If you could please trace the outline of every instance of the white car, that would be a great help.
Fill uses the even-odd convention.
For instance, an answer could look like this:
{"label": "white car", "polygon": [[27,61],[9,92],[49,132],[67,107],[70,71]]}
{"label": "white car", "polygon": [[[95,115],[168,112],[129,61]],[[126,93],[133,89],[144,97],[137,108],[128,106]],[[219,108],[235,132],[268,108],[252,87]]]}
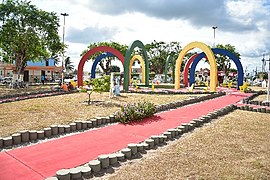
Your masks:
{"label": "white car", "polygon": [[5,84],[10,84],[11,83],[13,78],[11,77],[5,77],[2,79],[2,83]]}

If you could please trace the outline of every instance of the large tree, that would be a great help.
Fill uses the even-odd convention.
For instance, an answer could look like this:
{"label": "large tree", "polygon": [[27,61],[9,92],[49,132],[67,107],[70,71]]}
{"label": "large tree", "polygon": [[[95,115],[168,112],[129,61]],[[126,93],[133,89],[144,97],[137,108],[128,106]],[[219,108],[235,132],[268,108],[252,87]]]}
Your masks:
{"label": "large tree", "polygon": [[[231,69],[231,64],[232,62],[228,56],[222,55],[217,54],[216,56],[215,54],[217,66],[218,71],[222,71],[224,72],[227,77]],[[225,49],[233,53],[240,59],[240,53],[236,51],[235,47],[233,45],[227,44],[226,45],[218,44],[216,47],[218,48]]]}
{"label": "large tree", "polygon": [[[47,59],[54,56],[65,48],[61,42],[58,34],[59,20],[58,16],[53,12],[47,12],[39,9],[28,1],[22,0],[5,0],[0,6],[0,42],[1,56],[5,62],[15,64],[15,70],[14,75],[18,75],[22,74],[26,66],[26,62],[29,60],[34,61],[39,61],[43,59]],[[19,79],[19,76],[15,77]]]}
{"label": "large tree", "polygon": [[[124,45],[121,44],[116,42],[111,41],[109,42],[103,42],[91,43],[88,47],[88,49],[83,51],[81,55],[82,56],[89,50],[99,46],[108,46],[118,50],[120,52],[121,52],[124,56],[127,50],[128,46]],[[112,71],[111,60],[113,59],[117,59],[114,57],[105,57],[107,58],[103,58],[100,62],[99,65],[104,73],[107,75],[109,75]],[[103,52],[98,52],[100,53],[96,53],[90,57],[89,58],[88,60],[94,61],[101,53],[105,53]]]}
{"label": "large tree", "polygon": [[181,49],[180,43],[178,42],[174,42],[166,43],[162,41],[158,42],[154,40],[154,41],[149,44],[147,44],[145,45],[147,52],[150,64],[150,70],[151,72],[155,72],[157,74],[163,74],[165,69],[166,60],[169,55],[171,55],[175,58],[173,58],[173,62],[169,64],[170,68],[172,68],[172,70],[174,70],[175,60],[177,59],[177,55],[180,53]]}

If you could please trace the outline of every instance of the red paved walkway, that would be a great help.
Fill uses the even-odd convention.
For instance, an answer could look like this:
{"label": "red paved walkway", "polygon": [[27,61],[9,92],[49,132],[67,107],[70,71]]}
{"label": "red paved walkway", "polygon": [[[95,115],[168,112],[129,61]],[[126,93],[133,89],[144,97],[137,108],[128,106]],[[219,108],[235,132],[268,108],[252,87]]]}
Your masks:
{"label": "red paved walkway", "polygon": [[55,175],[56,171],[63,168],[72,168],[83,164],[91,160],[96,159],[98,155],[112,153],[126,147],[130,143],[138,143],[148,138],[152,135],[157,135],[163,133],[168,129],[177,127],[182,123],[188,122],[195,118],[197,118],[210,112],[230,104],[233,104],[248,96],[247,94],[232,94],[215,99],[165,112],[160,113],[155,116],[135,125],[127,125],[117,124],[78,134],[61,138],[38,144],[5,152],[0,153],[0,179],[6,180],[19,179],[25,180],[30,179],[43,179],[46,177]]}

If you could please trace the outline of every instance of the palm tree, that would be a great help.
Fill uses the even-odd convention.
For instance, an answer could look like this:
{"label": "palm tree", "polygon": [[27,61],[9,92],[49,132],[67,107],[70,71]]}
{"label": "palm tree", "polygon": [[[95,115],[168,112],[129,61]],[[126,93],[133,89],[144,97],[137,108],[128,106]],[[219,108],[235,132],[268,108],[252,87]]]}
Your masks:
{"label": "palm tree", "polygon": [[64,67],[66,71],[67,74],[71,73],[74,69],[74,65],[72,63],[70,59],[70,57],[67,57],[65,60]]}

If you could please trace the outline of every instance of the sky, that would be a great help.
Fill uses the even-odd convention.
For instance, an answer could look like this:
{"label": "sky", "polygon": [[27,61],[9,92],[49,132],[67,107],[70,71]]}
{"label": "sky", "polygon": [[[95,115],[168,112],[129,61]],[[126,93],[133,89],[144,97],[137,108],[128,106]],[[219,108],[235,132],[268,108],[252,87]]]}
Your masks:
{"label": "sky", "polygon": [[[140,40],[145,44],[153,42],[154,40],[167,42],[176,41],[180,42],[182,48],[192,41],[199,41],[211,46],[215,44],[232,44],[241,55],[241,60],[244,70],[251,72],[257,68],[260,71],[263,67],[261,61],[264,53],[266,59],[270,59],[270,0],[135,0],[64,0],[32,0],[31,2],[39,8],[49,12],[55,12],[59,15],[60,21],[59,35],[62,39],[64,19],[60,14],[65,13],[70,14],[65,19],[65,42],[68,46],[65,55],[70,57],[76,68],[80,60],[80,55],[87,47],[90,43],[106,41],[114,41],[123,44],[129,45],[136,40]],[[214,31],[213,26],[217,26],[214,40]],[[90,68],[91,64],[88,63],[86,68]],[[198,67],[205,66],[202,62]]]}

